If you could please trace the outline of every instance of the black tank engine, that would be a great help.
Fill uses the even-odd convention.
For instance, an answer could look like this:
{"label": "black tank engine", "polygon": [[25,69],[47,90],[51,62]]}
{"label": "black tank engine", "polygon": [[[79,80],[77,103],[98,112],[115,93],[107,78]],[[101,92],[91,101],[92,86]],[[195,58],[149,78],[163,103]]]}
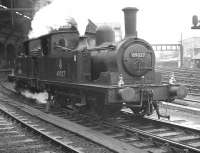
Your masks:
{"label": "black tank engine", "polygon": [[[24,42],[24,52],[21,56],[17,57],[14,72],[9,78],[15,81],[17,90],[29,89],[34,92],[38,92],[47,91],[49,96],[48,103],[52,106],[70,107],[79,110],[87,110],[99,115],[118,113],[123,106],[130,108],[136,116],[151,115],[155,109],[160,117],[157,105],[159,101],[165,101],[170,102],[176,98],[184,98],[187,94],[187,89],[183,86],[172,84],[161,84],[161,75],[155,71],[155,55],[151,45],[144,40],[137,37],[136,24],[136,16],[137,8],[128,7],[123,9],[125,18],[125,38],[119,42],[115,42],[114,33],[112,29],[108,26],[103,26],[97,27],[94,34],[89,30],[84,37],[80,37],[77,29],[73,27],[62,30],[55,31],[43,36]],[[92,29],[90,23],[86,29]]]}

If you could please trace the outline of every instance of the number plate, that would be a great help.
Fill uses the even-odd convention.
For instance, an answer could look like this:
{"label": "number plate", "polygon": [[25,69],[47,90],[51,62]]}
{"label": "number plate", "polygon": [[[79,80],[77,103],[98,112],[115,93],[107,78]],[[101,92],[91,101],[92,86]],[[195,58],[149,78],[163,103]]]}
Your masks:
{"label": "number plate", "polygon": [[145,53],[143,52],[133,52],[129,55],[133,58],[137,58],[135,57],[140,58],[141,58],[145,57]]}
{"label": "number plate", "polygon": [[59,70],[58,72],[57,70],[56,76],[61,77],[65,77],[66,75],[66,71],[64,70]]}

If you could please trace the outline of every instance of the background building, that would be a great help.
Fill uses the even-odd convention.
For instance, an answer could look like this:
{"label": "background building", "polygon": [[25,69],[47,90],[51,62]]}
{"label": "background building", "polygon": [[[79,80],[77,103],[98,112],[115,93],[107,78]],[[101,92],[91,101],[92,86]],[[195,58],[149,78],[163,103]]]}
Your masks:
{"label": "background building", "polygon": [[183,43],[184,53],[184,62],[188,64],[184,64],[187,66],[192,67],[198,67],[196,66],[200,64],[200,37],[190,37],[192,38],[184,39],[182,43]]}
{"label": "background building", "polygon": [[49,3],[49,0],[41,0],[43,1],[37,0],[0,0],[0,68],[5,68],[14,65],[14,59],[16,55],[22,46],[21,47],[21,42],[27,39],[28,34],[31,28],[31,22],[34,15],[37,10],[46,5]]}

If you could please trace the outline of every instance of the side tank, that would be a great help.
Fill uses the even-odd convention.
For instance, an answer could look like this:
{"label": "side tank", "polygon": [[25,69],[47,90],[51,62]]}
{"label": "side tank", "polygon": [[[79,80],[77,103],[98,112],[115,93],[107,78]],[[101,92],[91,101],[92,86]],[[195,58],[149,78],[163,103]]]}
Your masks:
{"label": "side tank", "polygon": [[[98,79],[99,76],[101,72],[113,71],[111,72],[117,71],[116,54],[116,53],[113,49],[109,50],[109,49],[107,50],[103,50],[99,52],[93,52],[91,53],[92,59],[92,80],[94,80]],[[96,46],[101,47],[108,46],[110,43],[110,45],[115,41],[115,37],[114,32],[110,26],[104,25],[99,27],[98,27],[96,31]]]}

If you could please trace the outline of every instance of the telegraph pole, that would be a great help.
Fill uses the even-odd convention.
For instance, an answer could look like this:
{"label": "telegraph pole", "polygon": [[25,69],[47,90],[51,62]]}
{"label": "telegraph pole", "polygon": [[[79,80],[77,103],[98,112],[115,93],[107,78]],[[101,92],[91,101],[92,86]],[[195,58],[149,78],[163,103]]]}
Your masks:
{"label": "telegraph pole", "polygon": [[184,53],[183,48],[182,36],[182,32],[181,31],[181,35],[180,48],[180,60],[179,67],[182,68],[183,66],[183,57]]}

